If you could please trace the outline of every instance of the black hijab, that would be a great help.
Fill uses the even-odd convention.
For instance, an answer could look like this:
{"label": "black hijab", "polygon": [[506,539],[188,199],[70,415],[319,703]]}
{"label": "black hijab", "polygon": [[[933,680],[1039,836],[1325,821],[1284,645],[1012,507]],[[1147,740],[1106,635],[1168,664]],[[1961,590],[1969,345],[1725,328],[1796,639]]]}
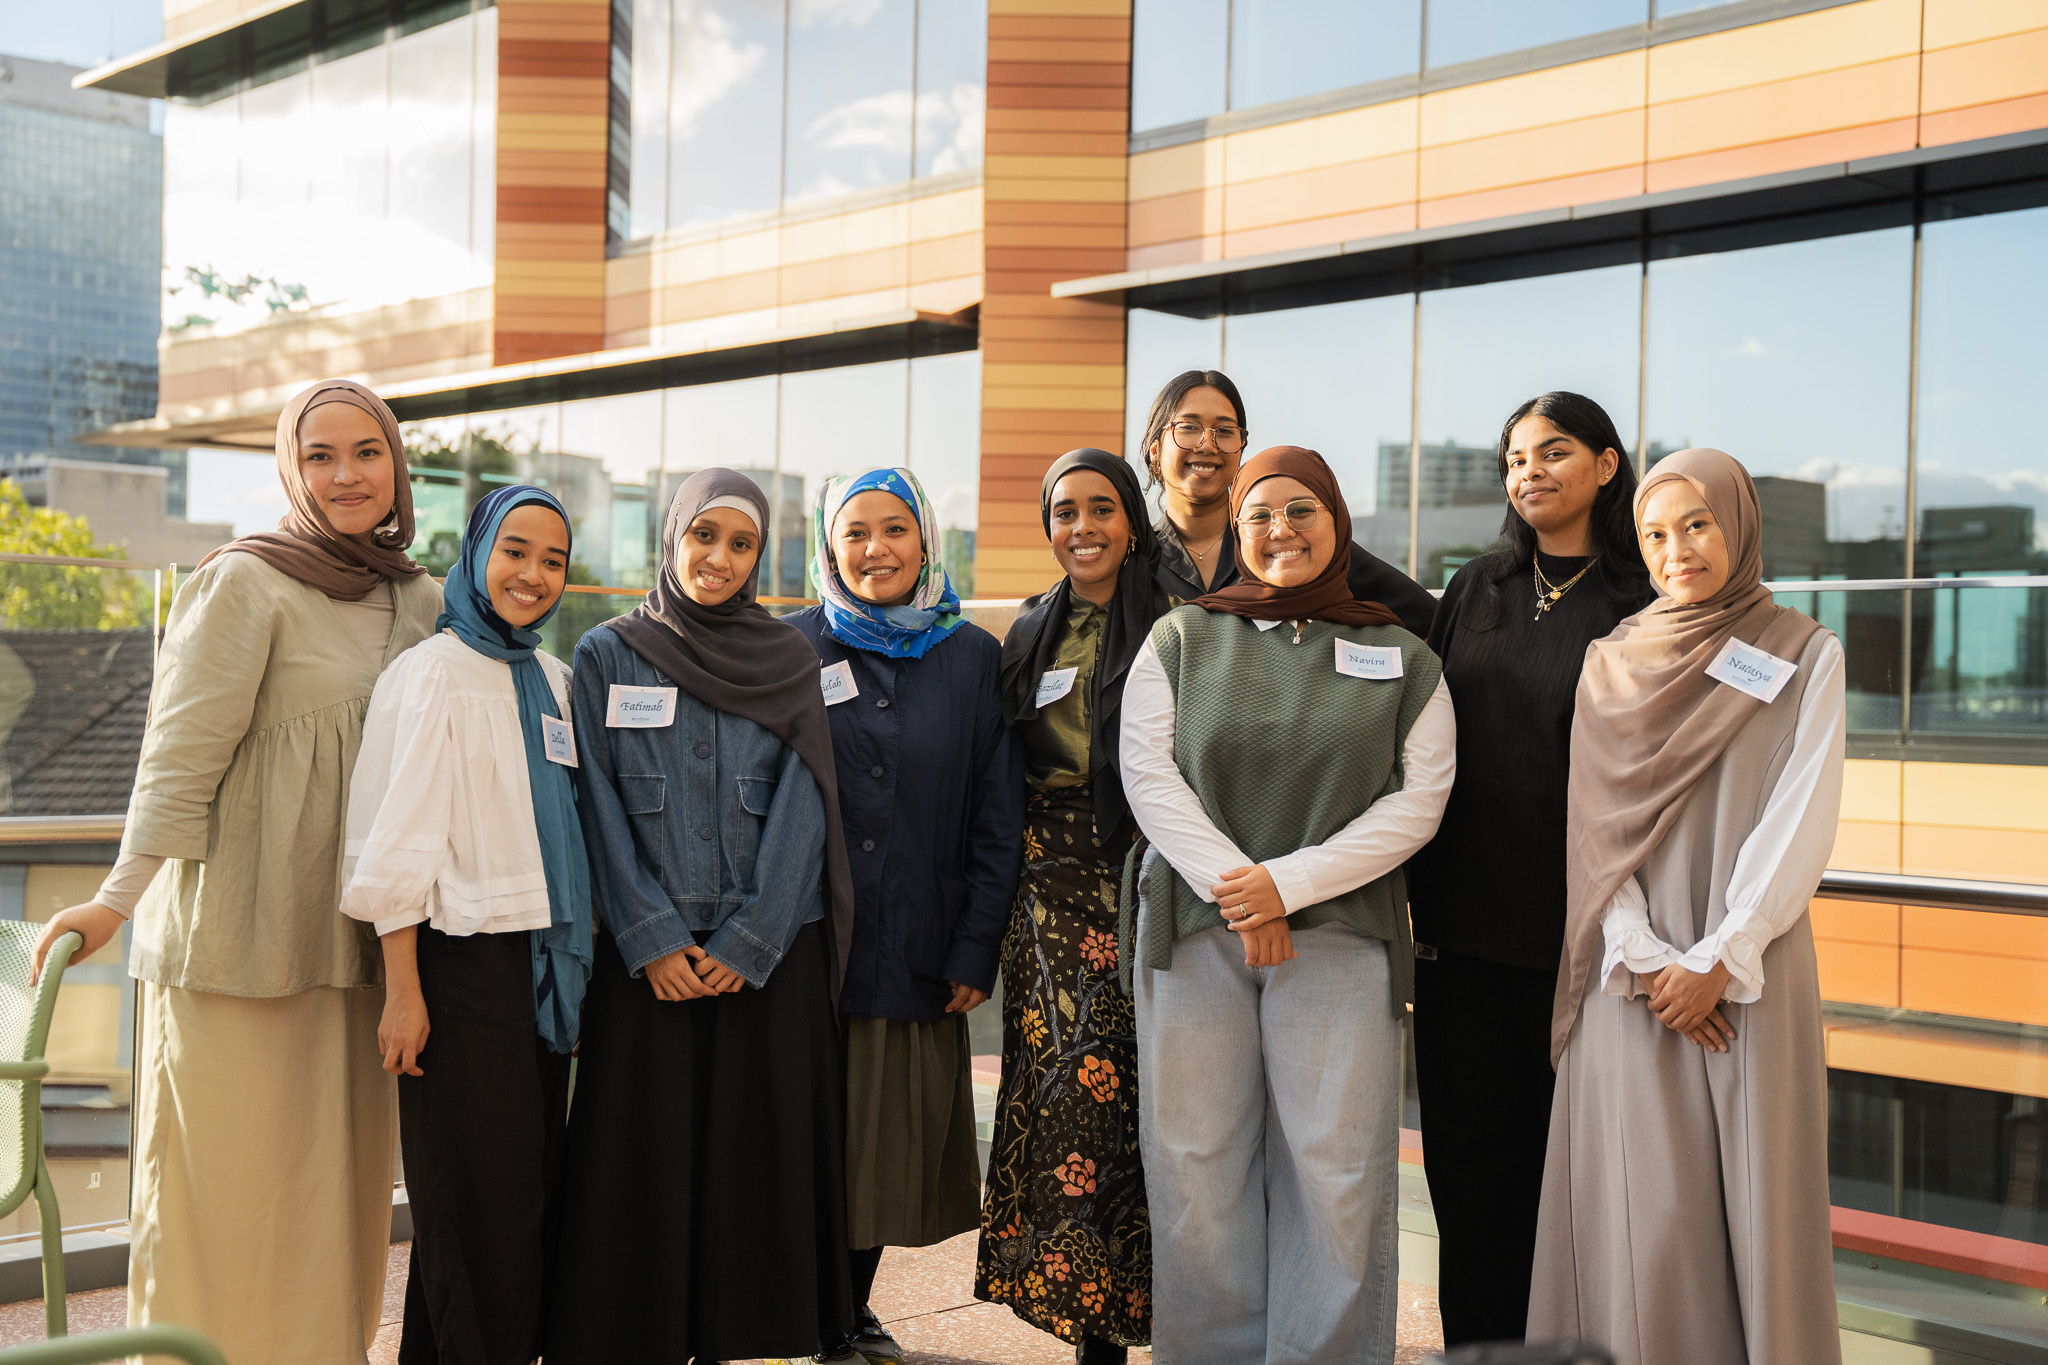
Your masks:
{"label": "black hijab", "polygon": [[[1059,458],[1045,474],[1041,487],[1041,522],[1049,539],[1052,498],[1060,478],[1079,468],[1107,476],[1123,508],[1134,541],[1119,570],[1116,593],[1109,603],[1101,650],[1092,678],[1090,697],[1090,780],[1099,836],[1108,837],[1129,813],[1117,766],[1120,709],[1126,674],[1158,617],[1170,609],[1170,600],[1158,583],[1159,541],[1146,518],[1142,492],[1136,473],[1128,461],[1098,449],[1082,447]],[[1038,681],[1054,659],[1073,596],[1072,580],[1064,578],[1050,590],[1026,600],[1005,638],[1001,659],[1000,685],[1006,722],[1015,724],[1036,718]]]}
{"label": "black hijab", "polygon": [[822,795],[825,810],[827,882],[835,947],[834,995],[835,1003],[852,938],[853,889],[840,814],[831,737],[819,680],[817,652],[800,632],[775,618],[755,601],[760,558],[740,589],[718,606],[699,605],[684,592],[677,574],[679,540],[702,510],[714,504],[748,503],[764,548],[769,542],[768,499],[752,479],[729,468],[710,468],[693,474],[679,486],[666,515],[656,581],[644,603],[608,624],[630,649],[693,697],[714,709],[753,721],[781,738],[805,762]]}

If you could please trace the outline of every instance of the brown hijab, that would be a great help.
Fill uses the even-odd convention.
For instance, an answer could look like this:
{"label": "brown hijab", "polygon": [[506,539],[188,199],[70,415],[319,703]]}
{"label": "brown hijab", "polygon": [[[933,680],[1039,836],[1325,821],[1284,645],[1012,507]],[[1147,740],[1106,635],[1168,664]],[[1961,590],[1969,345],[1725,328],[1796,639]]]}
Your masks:
{"label": "brown hijab", "polygon": [[[200,561],[200,568],[217,555],[239,551],[254,554],[276,569],[315,588],[335,600],[360,601],[385,580],[412,577],[427,572],[404,553],[414,539],[414,523],[409,474],[397,421],[388,406],[366,386],[342,378],[317,382],[294,397],[279,415],[275,445],[279,474],[291,504],[277,530],[242,536],[215,550]],[[381,427],[393,461],[394,501],[391,513],[367,535],[349,537],[334,530],[300,473],[300,423],[309,410],[328,403],[344,403],[370,414]]]}
{"label": "brown hijab", "polygon": [[[1244,462],[1231,487],[1231,540],[1239,571],[1239,581],[1195,600],[1194,604],[1212,612],[1223,612],[1257,620],[1295,620],[1322,619],[1346,625],[1402,624],[1398,615],[1381,603],[1355,600],[1348,583],[1351,549],[1351,517],[1334,475],[1318,452],[1294,446],[1275,446]],[[1261,481],[1276,476],[1293,477],[1307,487],[1335,520],[1335,548],[1331,559],[1310,583],[1288,588],[1275,587],[1255,577],[1245,555],[1236,521],[1252,488]]]}
{"label": "brown hijab", "polygon": [[1637,520],[1652,489],[1678,479],[1693,485],[1720,526],[1730,553],[1730,575],[1720,591],[1704,602],[1683,605],[1664,595],[1588,647],[1578,688],[1570,751],[1566,935],[1553,1012],[1551,1054],[1555,1066],[1575,1024],[1607,907],[1617,890],[1641,867],[1685,809],[1697,782],[1764,703],[1709,677],[1706,671],[1731,637],[1780,658],[1795,660],[1821,625],[1799,612],[1775,605],[1762,581],[1760,501],[1752,478],[1739,462],[1719,450],[1696,448],[1666,456],[1643,481],[1634,499]]}

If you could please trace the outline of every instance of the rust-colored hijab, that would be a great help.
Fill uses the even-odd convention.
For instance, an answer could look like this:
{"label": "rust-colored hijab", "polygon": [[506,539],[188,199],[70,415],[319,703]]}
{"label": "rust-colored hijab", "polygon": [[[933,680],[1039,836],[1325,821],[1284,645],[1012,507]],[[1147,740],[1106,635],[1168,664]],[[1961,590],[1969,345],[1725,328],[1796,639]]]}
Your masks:
{"label": "rust-colored hijab", "polygon": [[1729,579],[1712,598],[1683,605],[1664,595],[1588,647],[1577,692],[1570,753],[1566,933],[1552,1020],[1551,1055],[1555,1065],[1576,1022],[1592,961],[1600,952],[1603,917],[1615,892],[1642,866],[1686,808],[1695,785],[1765,703],[1711,678],[1706,671],[1731,637],[1783,659],[1796,659],[1821,626],[1800,612],[1776,605],[1762,579],[1760,502],[1754,483],[1740,462],[1718,450],[1694,448],[1665,457],[1642,482],[1634,499],[1637,521],[1653,488],[1680,479],[1696,488],[1722,530],[1730,555]]}
{"label": "rust-colored hijab", "polygon": [[[1381,603],[1356,600],[1349,585],[1352,522],[1337,480],[1321,456],[1311,449],[1276,445],[1243,462],[1231,488],[1229,532],[1240,575],[1238,582],[1196,599],[1194,604],[1208,611],[1229,613],[1256,620],[1327,620],[1346,625],[1402,624],[1398,615]],[[1286,589],[1270,585],[1256,577],[1244,553],[1237,519],[1251,490],[1262,480],[1279,476],[1293,477],[1307,487],[1335,519],[1335,548],[1331,559],[1311,582]]]}
{"label": "rust-colored hijab", "polygon": [[[407,463],[397,421],[388,406],[369,388],[346,379],[327,379],[298,393],[279,415],[275,445],[279,476],[291,503],[277,530],[239,537],[201,559],[201,567],[217,555],[234,552],[252,553],[273,567],[336,600],[360,601],[385,580],[417,576],[427,571],[404,553],[414,539],[414,518]],[[381,427],[393,462],[394,504],[391,513],[367,535],[351,536],[335,531],[300,473],[300,423],[309,410],[328,403],[344,403],[370,414]]]}

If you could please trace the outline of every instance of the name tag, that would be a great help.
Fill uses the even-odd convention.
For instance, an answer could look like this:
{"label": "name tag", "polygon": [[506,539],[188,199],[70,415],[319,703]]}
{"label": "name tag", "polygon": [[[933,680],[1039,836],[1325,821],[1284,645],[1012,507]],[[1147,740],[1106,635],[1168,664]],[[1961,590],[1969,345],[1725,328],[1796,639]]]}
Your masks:
{"label": "name tag", "polygon": [[540,718],[544,744],[544,755],[548,761],[570,767],[578,767],[578,763],[572,726],[567,720],[543,714]]}
{"label": "name tag", "polygon": [[1706,670],[1708,676],[1766,704],[1772,702],[1798,668],[1796,663],[1781,659],[1732,638]]}
{"label": "name tag", "polygon": [[859,695],[859,690],[853,676],[849,661],[842,660],[820,669],[821,689],[825,705],[830,706],[842,703]]}
{"label": "name tag", "polygon": [[606,723],[609,728],[662,728],[673,723],[677,689],[673,687],[643,687],[613,684],[609,687]]}
{"label": "name tag", "polygon": [[1066,696],[1072,691],[1078,672],[1078,666],[1048,671],[1041,676],[1036,693],[1036,706],[1042,709]]}
{"label": "name tag", "polygon": [[1359,645],[1339,637],[1335,642],[1335,669],[1341,675],[1373,680],[1388,680],[1401,678],[1403,674],[1402,652],[1398,646],[1375,646]]}
{"label": "name tag", "polygon": [[1262,632],[1269,631],[1283,624],[1280,620],[1254,618],[1253,623],[1256,628]]}

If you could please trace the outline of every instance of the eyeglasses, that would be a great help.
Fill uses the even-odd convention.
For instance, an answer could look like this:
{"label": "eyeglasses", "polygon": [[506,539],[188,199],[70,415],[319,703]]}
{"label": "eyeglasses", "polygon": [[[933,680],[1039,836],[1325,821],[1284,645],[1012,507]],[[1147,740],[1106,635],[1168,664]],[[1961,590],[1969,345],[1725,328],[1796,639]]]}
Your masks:
{"label": "eyeglasses", "polygon": [[1247,433],[1245,429],[1235,426],[1205,427],[1197,421],[1183,421],[1172,424],[1170,429],[1177,446],[1186,452],[1199,449],[1205,434],[1213,438],[1216,451],[1226,454],[1235,453],[1243,450]]}
{"label": "eyeglasses", "polygon": [[1283,518],[1287,526],[1295,532],[1303,532],[1315,526],[1324,506],[1312,498],[1300,498],[1288,502],[1278,512],[1266,506],[1254,506],[1237,519],[1237,525],[1253,539],[1270,536]]}

